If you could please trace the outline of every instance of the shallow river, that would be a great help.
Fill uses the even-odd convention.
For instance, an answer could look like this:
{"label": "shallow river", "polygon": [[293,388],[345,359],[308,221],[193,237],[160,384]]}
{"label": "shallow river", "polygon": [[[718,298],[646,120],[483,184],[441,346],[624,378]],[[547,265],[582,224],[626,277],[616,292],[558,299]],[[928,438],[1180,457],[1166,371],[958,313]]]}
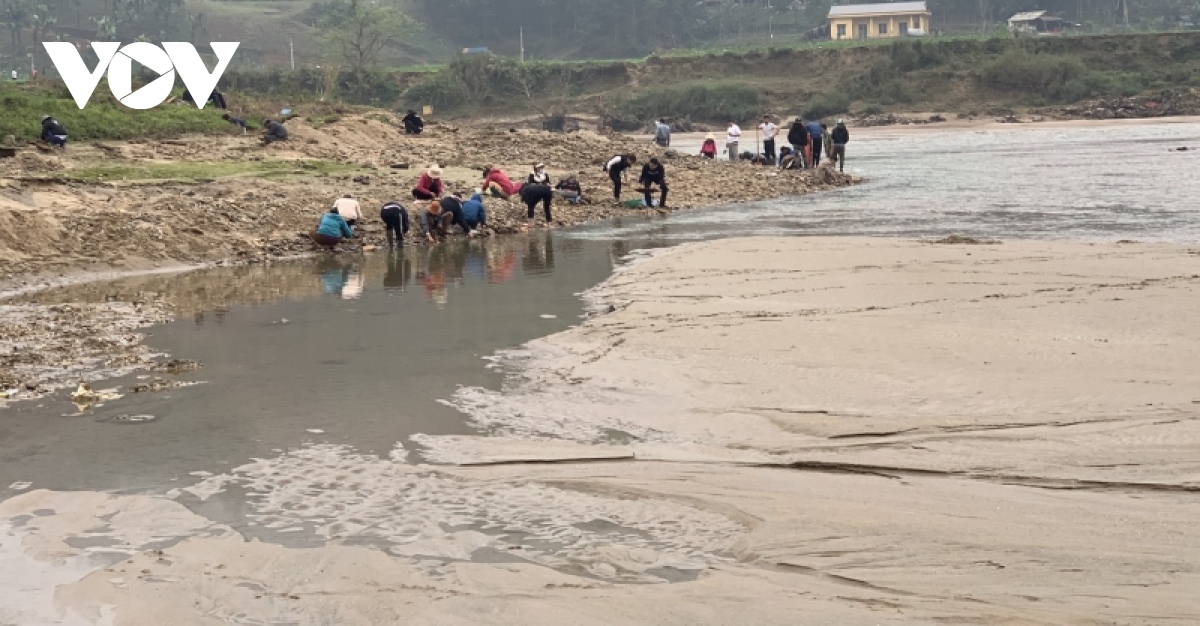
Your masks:
{"label": "shallow river", "polygon": [[[61,300],[121,298],[148,291],[170,294],[182,304],[178,321],[149,329],[153,349],[204,363],[203,369],[180,378],[204,384],[158,393],[132,394],[81,414],[62,394],[0,412],[0,500],[18,493],[6,485],[27,482],[34,488],[166,491],[306,443],[333,442],[383,456],[411,435],[469,432],[458,413],[440,402],[460,385],[498,387],[502,374],[489,367],[488,355],[575,324],[583,310],[577,294],[603,280],[630,250],[715,237],[756,234],[938,236],[954,233],[987,238],[1044,238],[1200,242],[1200,151],[1174,152],[1176,146],[1200,147],[1199,124],[1156,124],[1111,128],[1019,128],[982,132],[878,133],[852,142],[848,169],[871,180],[849,190],[801,198],[681,213],[664,219],[626,220],[564,232],[413,248],[399,255],[376,253],[363,258],[315,259],[260,268],[223,269],[175,276],[144,277],[78,287],[46,297]],[[95,386],[129,388],[137,376]],[[130,415],[153,415],[149,421],[129,420]]]}

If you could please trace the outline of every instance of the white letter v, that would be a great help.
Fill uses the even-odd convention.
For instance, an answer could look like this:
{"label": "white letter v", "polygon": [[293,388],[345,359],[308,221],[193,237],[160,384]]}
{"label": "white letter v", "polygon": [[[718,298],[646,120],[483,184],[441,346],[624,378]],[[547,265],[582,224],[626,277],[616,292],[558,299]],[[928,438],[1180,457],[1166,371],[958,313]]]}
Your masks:
{"label": "white letter v", "polygon": [[94,71],[89,73],[81,57],[73,44],[66,42],[43,42],[44,47],[80,109],[84,108],[120,46],[120,42],[94,42],[90,45],[96,53],[99,60]]}

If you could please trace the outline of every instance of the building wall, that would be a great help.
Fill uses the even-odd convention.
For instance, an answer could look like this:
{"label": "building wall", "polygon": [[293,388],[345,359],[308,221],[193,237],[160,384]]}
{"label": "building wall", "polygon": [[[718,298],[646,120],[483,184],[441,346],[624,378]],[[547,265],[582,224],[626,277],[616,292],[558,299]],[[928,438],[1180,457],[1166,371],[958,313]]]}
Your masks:
{"label": "building wall", "polygon": [[[867,39],[900,37],[900,23],[906,23],[909,29],[919,28],[929,33],[929,23],[931,16],[927,13],[852,17],[842,17],[830,18],[830,38],[834,40],[841,39],[854,39],[859,38],[859,26],[867,26]],[[886,33],[880,33],[880,25],[886,25]],[[844,34],[839,34],[839,27],[843,27]]]}

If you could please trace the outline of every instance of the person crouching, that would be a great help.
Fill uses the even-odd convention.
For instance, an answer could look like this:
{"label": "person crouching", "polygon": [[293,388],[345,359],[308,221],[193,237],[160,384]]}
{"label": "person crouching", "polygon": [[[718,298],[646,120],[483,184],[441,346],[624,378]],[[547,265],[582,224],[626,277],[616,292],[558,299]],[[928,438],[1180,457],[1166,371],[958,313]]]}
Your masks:
{"label": "person crouching", "polygon": [[321,217],[319,224],[310,234],[310,238],[317,244],[332,250],[343,241],[352,239],[354,235],[352,229],[338,213],[338,209],[334,207]]}

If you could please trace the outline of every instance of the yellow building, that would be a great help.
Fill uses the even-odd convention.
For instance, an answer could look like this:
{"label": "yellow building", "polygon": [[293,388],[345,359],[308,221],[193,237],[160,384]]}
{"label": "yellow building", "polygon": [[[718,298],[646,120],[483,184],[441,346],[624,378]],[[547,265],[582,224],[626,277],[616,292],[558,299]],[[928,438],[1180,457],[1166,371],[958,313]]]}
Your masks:
{"label": "yellow building", "polygon": [[828,17],[831,39],[864,39],[898,37],[908,35],[922,35],[929,30],[931,15],[925,2],[896,2],[896,3],[839,5],[831,7]]}

